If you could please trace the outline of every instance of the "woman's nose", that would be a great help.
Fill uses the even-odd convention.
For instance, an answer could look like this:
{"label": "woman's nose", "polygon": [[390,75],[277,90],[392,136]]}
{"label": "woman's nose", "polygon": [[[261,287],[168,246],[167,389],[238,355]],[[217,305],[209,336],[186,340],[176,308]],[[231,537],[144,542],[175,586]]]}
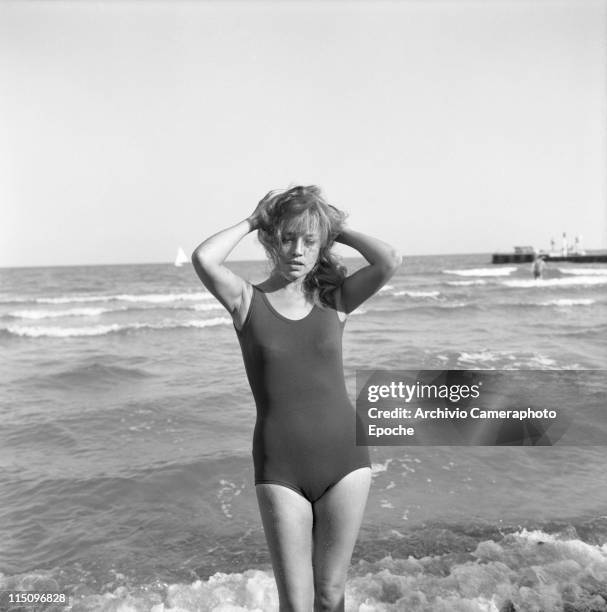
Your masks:
{"label": "woman's nose", "polygon": [[303,238],[300,237],[293,242],[293,247],[294,253],[299,254],[303,254]]}

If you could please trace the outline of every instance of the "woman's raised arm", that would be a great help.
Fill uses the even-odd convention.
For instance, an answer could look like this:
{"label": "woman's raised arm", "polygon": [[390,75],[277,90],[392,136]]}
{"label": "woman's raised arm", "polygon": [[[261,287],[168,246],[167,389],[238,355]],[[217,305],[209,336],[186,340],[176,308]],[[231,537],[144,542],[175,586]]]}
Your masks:
{"label": "woman's raised arm", "polygon": [[228,255],[242,239],[246,235],[256,228],[256,219],[254,215],[235,225],[218,232],[205,240],[195,249],[192,255],[192,262],[197,274],[204,285],[221,303],[233,316],[240,308],[246,286],[245,280],[224,266],[224,262]]}
{"label": "woman's raised arm", "polygon": [[380,240],[356,231],[345,228],[335,240],[355,249],[366,259],[369,264],[360,269],[345,279],[341,287],[341,293],[342,305],[346,313],[351,312],[381,288],[394,274],[402,262],[402,257],[395,248]]}

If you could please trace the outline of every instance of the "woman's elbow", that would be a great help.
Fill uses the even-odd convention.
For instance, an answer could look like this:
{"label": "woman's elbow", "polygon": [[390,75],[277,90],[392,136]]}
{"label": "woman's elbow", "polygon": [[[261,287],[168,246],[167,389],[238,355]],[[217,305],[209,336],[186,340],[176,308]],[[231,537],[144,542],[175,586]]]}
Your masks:
{"label": "woman's elbow", "polygon": [[400,252],[395,249],[391,249],[391,250],[387,259],[386,266],[391,275],[395,273],[402,264],[403,258]]}
{"label": "woman's elbow", "polygon": [[206,258],[205,257],[204,249],[202,249],[200,245],[192,252],[191,259],[192,262],[195,266],[196,264],[203,265],[204,263]]}
{"label": "woman's elbow", "polygon": [[398,251],[392,248],[389,252],[387,252],[380,262],[377,263],[378,267],[381,272],[384,282],[390,279],[396,272],[402,263],[402,257]]}
{"label": "woman's elbow", "polygon": [[402,265],[403,261],[403,257],[401,253],[395,249],[393,251],[394,268],[397,269]]}
{"label": "woman's elbow", "polygon": [[191,260],[195,270],[201,278],[205,273],[212,265],[208,258],[208,255],[204,251],[204,249],[197,247],[193,252],[191,256]]}

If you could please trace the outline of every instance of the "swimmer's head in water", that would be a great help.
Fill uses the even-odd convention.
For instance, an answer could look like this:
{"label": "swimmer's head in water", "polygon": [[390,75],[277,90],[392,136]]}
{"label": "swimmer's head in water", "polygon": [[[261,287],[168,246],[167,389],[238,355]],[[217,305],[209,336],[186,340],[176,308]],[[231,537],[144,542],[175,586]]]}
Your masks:
{"label": "swimmer's head in water", "polygon": [[[345,213],[328,204],[317,186],[297,186],[286,190],[269,192],[261,201],[260,218],[258,237],[273,265],[277,268],[283,265],[290,252],[295,252],[295,259],[313,259],[310,265],[306,265],[306,277],[305,286],[315,298],[320,296],[320,302],[324,302],[322,296],[329,290],[340,284],[345,274],[345,269],[339,265],[331,252],[331,248],[337,235],[342,231],[346,217]],[[298,240],[300,245],[293,246]],[[293,278],[298,277],[294,271]]]}

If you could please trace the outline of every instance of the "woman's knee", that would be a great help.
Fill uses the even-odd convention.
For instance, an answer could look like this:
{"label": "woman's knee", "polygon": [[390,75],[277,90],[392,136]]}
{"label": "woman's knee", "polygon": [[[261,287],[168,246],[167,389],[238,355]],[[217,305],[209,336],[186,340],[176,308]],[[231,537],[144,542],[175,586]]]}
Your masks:
{"label": "woman's knee", "polygon": [[311,597],[309,593],[303,593],[289,592],[287,593],[282,593],[279,597],[279,612],[309,612],[311,604]]}
{"label": "woman's knee", "polygon": [[325,580],[315,583],[314,612],[336,612],[344,609],[345,581],[339,580]]}

